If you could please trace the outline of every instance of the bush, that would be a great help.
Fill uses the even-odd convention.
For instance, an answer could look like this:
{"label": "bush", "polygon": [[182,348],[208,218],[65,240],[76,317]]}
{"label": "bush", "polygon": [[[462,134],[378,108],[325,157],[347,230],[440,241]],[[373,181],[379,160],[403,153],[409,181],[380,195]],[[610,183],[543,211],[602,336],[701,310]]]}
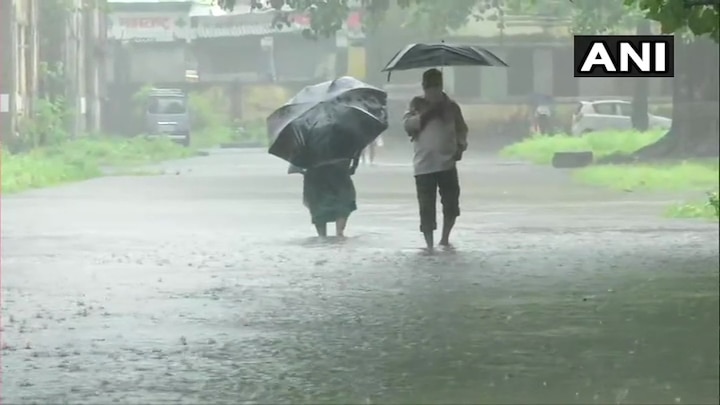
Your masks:
{"label": "bush", "polygon": [[201,132],[209,129],[228,128],[231,126],[230,112],[229,108],[230,104],[230,100],[225,94],[222,88],[217,87],[213,87],[202,91],[192,92],[189,95],[189,106],[193,121],[193,127]]}
{"label": "bush", "polygon": [[516,158],[530,161],[537,164],[550,164],[553,156],[556,152],[569,152],[592,151],[595,159],[618,154],[629,154],[641,148],[658,140],[664,135],[664,131],[637,132],[633,131],[605,131],[585,134],[581,136],[561,135],[548,136],[544,135],[535,135],[529,138],[508,146],[501,150],[500,154],[505,157]]}
{"label": "bush", "polygon": [[250,121],[232,121],[229,107],[231,102],[220,87],[214,87],[203,91],[190,93],[189,101],[195,131],[192,141],[194,147],[209,147],[226,144],[246,144],[256,146],[267,146],[267,134],[264,120],[257,119]]}
{"label": "bush", "polygon": [[133,94],[132,98],[133,110],[133,114],[139,122],[145,122],[145,115],[149,97],[154,87],[148,84],[140,88],[137,92]]}
{"label": "bush", "polygon": [[670,207],[667,212],[668,216],[676,218],[703,218],[716,220],[720,219],[720,202],[719,191],[709,192],[707,196],[707,201],[703,203],[680,204]]}
{"label": "bush", "polygon": [[708,193],[708,204],[714,211],[716,217],[720,217],[720,192],[716,191]]}
{"label": "bush", "polygon": [[7,139],[4,146],[13,152],[18,152],[27,151],[38,147],[50,145],[56,145],[71,138],[67,128],[72,112],[67,106],[63,98],[58,98],[51,100],[48,98],[40,98],[35,102],[32,115],[21,117],[18,122],[17,136]]}

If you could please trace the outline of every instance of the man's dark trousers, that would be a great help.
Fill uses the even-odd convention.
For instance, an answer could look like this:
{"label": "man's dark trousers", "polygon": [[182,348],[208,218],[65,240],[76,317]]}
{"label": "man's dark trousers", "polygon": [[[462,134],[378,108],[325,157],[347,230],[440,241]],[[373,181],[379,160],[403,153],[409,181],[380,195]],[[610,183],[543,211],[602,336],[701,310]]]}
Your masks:
{"label": "man's dark trousers", "polygon": [[431,232],[437,229],[436,204],[438,189],[440,195],[444,218],[446,219],[459,217],[460,213],[459,201],[460,191],[457,168],[438,172],[417,175],[415,176],[417,195],[419,205],[420,221],[420,231],[424,233]]}

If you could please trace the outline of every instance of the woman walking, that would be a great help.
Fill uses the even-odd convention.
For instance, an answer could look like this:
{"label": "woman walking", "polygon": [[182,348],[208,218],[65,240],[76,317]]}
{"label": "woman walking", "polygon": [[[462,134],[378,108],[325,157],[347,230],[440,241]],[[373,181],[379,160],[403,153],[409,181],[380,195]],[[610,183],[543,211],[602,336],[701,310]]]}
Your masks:
{"label": "woman walking", "polygon": [[347,159],[331,162],[310,168],[304,172],[303,195],[304,204],[310,211],[311,219],[319,237],[327,237],[327,224],[334,222],[337,236],[344,237],[344,233],[350,214],[357,209],[356,202],[356,191],[351,177],[357,168],[359,161],[359,155],[352,159]]}

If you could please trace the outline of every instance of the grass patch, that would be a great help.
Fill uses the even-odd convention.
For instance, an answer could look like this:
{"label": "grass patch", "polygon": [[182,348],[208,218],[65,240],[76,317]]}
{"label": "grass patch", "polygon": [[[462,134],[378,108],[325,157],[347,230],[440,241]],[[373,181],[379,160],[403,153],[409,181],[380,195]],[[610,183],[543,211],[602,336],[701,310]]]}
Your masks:
{"label": "grass patch", "polygon": [[195,149],[211,148],[226,142],[232,141],[235,137],[235,133],[232,128],[226,127],[216,127],[214,128],[206,128],[193,133],[191,136],[191,147]]}
{"label": "grass patch", "polygon": [[628,154],[656,141],[662,137],[666,131],[650,131],[646,132],[626,131],[605,131],[585,134],[581,136],[561,135],[550,136],[544,135],[537,135],[501,149],[500,156],[525,160],[538,164],[550,164],[555,152],[569,152],[592,151],[596,159],[615,154]]}
{"label": "grass patch", "polygon": [[[573,171],[574,180],[587,184],[625,191],[697,191],[716,190],[720,181],[720,163],[717,159],[676,162],[668,162],[660,164],[627,164],[590,166]],[[628,155],[635,151],[660,139],[666,132],[665,130],[643,132],[625,131],[608,131],[585,134],[581,136],[560,135],[552,136],[537,135],[506,147],[500,152],[501,156],[526,160],[539,164],[551,164],[553,156],[556,152],[571,152],[592,151],[595,159],[616,155]],[[686,218],[718,218],[718,192],[708,193],[708,201],[678,204],[668,208],[666,215],[671,217]]]}
{"label": "grass patch", "polygon": [[206,148],[220,146],[227,144],[240,144],[258,146],[268,146],[268,140],[265,122],[256,120],[242,123],[236,123],[235,128],[227,127],[217,127],[200,130],[194,134],[191,140],[192,147],[197,148]]}
{"label": "grass patch", "polygon": [[677,204],[667,209],[666,216],[674,218],[696,218],[716,220],[717,221],[720,217],[720,199],[719,192],[714,192],[708,193],[707,201],[681,204]]}
{"label": "grass patch", "polygon": [[606,165],[592,166],[580,169],[574,172],[575,179],[583,183],[621,190],[632,191],[638,190],[669,191],[711,190],[716,188],[720,180],[718,160],[712,161],[688,161],[684,162],[653,165],[644,164],[624,165]]}
{"label": "grass patch", "polygon": [[[699,160],[672,164],[656,165],[604,165],[587,167],[574,172],[575,179],[583,183],[628,191],[679,191],[716,190],[720,181],[720,164],[718,160],[704,161]],[[676,218],[697,218],[718,220],[718,216],[720,200],[717,191],[708,193],[707,201],[676,204],[667,209],[666,216]]]}
{"label": "grass patch", "polygon": [[194,153],[192,149],[184,148],[165,139],[150,139],[142,137],[127,139],[98,136],[69,141],[53,147],[39,148],[23,154],[11,154],[5,150],[2,151],[0,180],[3,194],[13,193],[29,189],[51,186],[74,181],[84,180],[103,175],[101,168],[105,166],[126,167],[191,156]]}
{"label": "grass patch", "polygon": [[25,153],[12,154],[3,148],[1,160],[1,189],[3,194],[14,193],[30,189],[46,187],[76,181],[85,180],[104,175],[103,168],[111,167],[122,170],[113,171],[111,175],[151,175],[153,171],[138,171],[135,167],[167,160],[178,159],[197,155],[199,149],[212,147],[230,142],[256,141],[266,145],[267,141],[264,125],[248,125],[244,131],[239,131],[226,127],[217,127],[204,129],[193,134],[191,148],[185,148],[167,139],[142,137],[122,138],[107,136],[90,136],[64,142],[54,146],[37,148]]}

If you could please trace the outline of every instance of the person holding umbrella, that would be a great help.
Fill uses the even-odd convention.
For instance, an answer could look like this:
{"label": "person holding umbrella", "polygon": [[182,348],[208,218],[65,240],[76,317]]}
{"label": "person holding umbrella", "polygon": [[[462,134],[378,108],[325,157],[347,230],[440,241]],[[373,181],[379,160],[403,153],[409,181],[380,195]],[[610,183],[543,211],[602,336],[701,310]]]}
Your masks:
{"label": "person holding umbrella", "polygon": [[319,237],[327,237],[327,224],[335,222],[336,236],[343,238],[349,215],[357,209],[355,188],[351,177],[358,167],[360,155],[350,160],[345,159],[324,163],[310,168],[302,172],[304,176],[303,183],[303,201],[310,213],[312,222]]}
{"label": "person holding umbrella", "polygon": [[456,162],[460,160],[467,147],[467,137],[468,129],[459,106],[444,93],[442,72],[433,68],[424,72],[422,78],[423,95],[416,97],[411,101],[407,112],[404,116],[404,127],[414,145],[414,171],[420,218],[420,230],[423,234],[428,250],[434,249],[434,232],[437,228],[436,215],[436,199],[439,190],[443,211],[443,224],[440,245],[449,247],[451,232],[460,213],[459,201],[460,189]]}
{"label": "person holding umbrella", "polygon": [[[444,220],[440,245],[450,246],[449,238],[456,219],[460,215],[459,202],[460,190],[456,166],[467,146],[467,135],[468,129],[459,106],[444,93],[443,88],[442,72],[434,68],[423,72],[423,96],[416,97],[411,101],[408,111],[404,117],[404,126],[414,145],[414,169],[420,213],[420,229],[424,236],[428,249],[434,249],[434,232],[436,228],[436,197],[439,190],[443,207]],[[409,44],[394,55],[382,70],[388,73],[388,81],[392,71],[397,71],[440,66],[476,66],[509,67],[506,63],[487,49],[475,45],[441,43],[421,43]]]}
{"label": "person holding umbrella", "polygon": [[303,187],[303,202],[310,212],[313,224],[319,237],[327,237],[327,223],[335,222],[337,236],[343,237],[348,218],[356,208],[356,191],[351,177],[357,169],[362,151],[388,128],[387,111],[387,92],[350,77],[342,77],[306,87],[285,104],[273,112],[266,120],[270,145],[268,152],[291,163],[288,172],[304,174]]}

